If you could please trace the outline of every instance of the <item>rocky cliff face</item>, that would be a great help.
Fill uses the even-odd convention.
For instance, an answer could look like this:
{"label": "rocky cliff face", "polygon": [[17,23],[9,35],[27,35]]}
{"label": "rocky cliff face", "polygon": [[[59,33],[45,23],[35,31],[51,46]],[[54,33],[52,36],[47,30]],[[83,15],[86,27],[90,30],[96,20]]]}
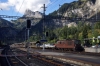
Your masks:
{"label": "rocky cliff face", "polygon": [[[23,19],[23,17],[32,17],[30,18],[31,22],[31,26],[34,26],[35,25],[42,19],[43,15],[42,13],[37,11],[35,12],[34,12],[30,10],[26,10],[24,15],[20,18],[16,20],[13,20],[12,22],[15,26],[17,29],[22,30],[24,28],[26,28],[27,24],[27,19]],[[33,18],[38,18],[36,19]]]}
{"label": "rocky cliff face", "polygon": [[42,13],[38,11],[34,12],[30,10],[26,10],[24,16],[25,17],[29,17],[38,18],[42,18],[43,14]]}
{"label": "rocky cliff face", "polygon": [[[85,0],[81,1],[83,0],[76,2],[72,2],[75,4],[71,7],[69,8],[73,8],[71,10],[67,10],[63,15],[65,16],[69,16],[69,17],[73,15],[77,17],[81,17],[84,18],[82,17],[86,18],[90,18],[100,11],[100,0],[91,0],[83,1]],[[76,3],[79,4],[75,9],[74,6]]]}

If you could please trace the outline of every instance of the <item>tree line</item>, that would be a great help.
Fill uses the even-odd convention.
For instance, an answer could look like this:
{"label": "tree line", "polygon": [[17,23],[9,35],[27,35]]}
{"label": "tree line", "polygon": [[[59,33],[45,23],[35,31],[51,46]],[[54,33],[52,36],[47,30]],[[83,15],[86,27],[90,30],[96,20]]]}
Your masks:
{"label": "tree line", "polygon": [[[52,29],[53,30],[49,29],[45,30],[48,32],[48,36],[47,34],[46,38],[48,41],[49,42],[54,43],[59,40],[66,39],[75,39],[84,40],[86,38],[91,38],[100,36],[100,22],[97,22],[93,24],[94,23],[91,24],[79,22],[77,25],[77,27],[73,26],[70,27],[66,26],[60,28]],[[36,35],[38,36],[31,36],[30,39],[31,40],[35,39],[33,40],[39,40],[41,38],[40,35]]]}

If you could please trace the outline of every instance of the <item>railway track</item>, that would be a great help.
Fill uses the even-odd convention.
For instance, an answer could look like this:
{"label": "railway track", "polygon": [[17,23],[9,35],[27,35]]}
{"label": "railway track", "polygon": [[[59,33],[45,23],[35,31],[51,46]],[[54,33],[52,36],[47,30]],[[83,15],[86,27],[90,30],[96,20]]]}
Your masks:
{"label": "railway track", "polygon": [[[70,53],[74,54],[87,55],[92,56],[96,56],[100,57],[100,53],[96,53],[92,52],[94,53],[90,52],[79,52],[71,51],[60,49],[57,50],[53,48],[45,48],[46,50],[56,52],[57,52],[61,53],[59,52],[63,53],[61,52],[66,53]],[[33,48],[34,49],[38,49],[36,50],[41,49],[43,48],[35,48],[37,47]]]}
{"label": "railway track", "polygon": [[[45,66],[46,65],[48,66],[48,64],[52,66],[66,66],[67,64],[68,66],[73,66],[75,65],[78,66],[78,64],[74,64],[69,62],[65,62],[65,61],[63,61],[63,60],[66,60],[67,61],[68,59],[71,59],[70,61],[75,62],[75,61],[79,61],[77,63],[83,62],[83,64],[89,64],[89,65],[98,66],[98,64],[97,65],[95,65],[95,63],[90,63],[90,62],[82,61],[82,60],[76,60],[76,59],[74,59],[75,61],[72,61],[73,59],[70,58],[67,58],[66,57],[64,58],[64,57],[60,57],[60,56],[57,57],[57,56],[51,56],[52,57],[51,59],[50,58],[47,58],[47,56],[46,55],[32,54],[32,53],[30,54],[30,59],[25,59],[24,57],[23,60],[24,61],[29,64],[28,65],[32,66],[32,65],[34,66],[34,65],[36,66],[37,65],[39,64],[39,66]],[[63,53],[66,53],[67,52],[61,51],[61,50],[51,50],[51,49],[48,49],[49,51],[54,51],[54,52],[56,51],[60,53],[61,52],[62,53],[63,52]],[[82,52],[80,53],[80,52],[73,52],[75,54],[89,55],[90,53],[82,54]],[[23,54],[26,53],[26,50],[24,50],[24,52],[20,52],[21,50],[18,49],[15,51],[18,52],[18,55],[19,53],[23,53]],[[39,50],[39,49],[33,49],[34,50],[33,52],[34,53],[35,50]],[[57,58],[59,59],[60,58],[61,60],[57,60],[57,61],[55,61]],[[72,53],[71,51],[68,51],[68,53]],[[95,54],[94,56],[96,56]],[[20,57],[21,59],[22,57]],[[26,62],[26,60],[28,61]],[[34,61],[34,63],[32,61]],[[54,65],[57,64],[57,65]],[[99,56],[99,54],[98,55]],[[52,58],[54,58],[52,59]],[[37,63],[37,62],[39,62]],[[41,50],[41,49],[40,49]],[[46,49],[47,50],[47,49]],[[23,51],[23,50],[22,50]],[[84,52],[83,53],[84,53]],[[50,55],[49,55],[50,56]],[[93,55],[92,55],[93,56]],[[56,58],[56,59],[55,58]],[[63,59],[63,60],[62,59]],[[67,59],[67,60],[66,59]],[[70,63],[70,64],[69,64]],[[61,65],[60,65],[61,64]],[[69,65],[68,64],[69,64]]]}
{"label": "railway track", "polygon": [[27,64],[22,61],[22,60],[17,57],[10,57],[11,62],[12,66],[29,66]]}
{"label": "railway track", "polygon": [[4,47],[1,53],[0,58],[0,65],[3,66],[12,66],[10,62],[9,57],[7,56],[9,48],[9,46],[5,46],[7,47]]}
{"label": "railway track", "polygon": [[[96,53],[88,52],[79,52],[71,51],[63,49],[59,49],[57,50],[54,48],[44,48],[47,50],[57,52],[70,53],[83,55],[96,56],[100,56],[100,53]],[[34,47],[36,46],[32,47],[34,49],[43,49],[40,47]],[[24,48],[24,47],[23,46],[23,48]]]}
{"label": "railway track", "polygon": [[[72,58],[71,57],[69,58],[69,57],[66,58],[66,57],[62,56],[59,55],[59,56],[56,56],[54,55],[54,56],[50,56],[49,54],[48,56],[52,57],[52,58],[55,58],[64,61],[65,63],[67,60],[68,62],[75,63],[75,64],[79,64],[80,65],[80,64],[83,64],[81,65],[82,66],[82,65],[85,66],[85,65],[89,65],[89,66],[100,66],[100,63],[95,63],[94,61],[91,62],[91,59],[90,62],[89,61],[79,60],[79,59]],[[93,57],[93,56],[95,57],[95,56],[97,57],[100,58],[100,53],[89,53],[89,52],[71,52],[71,51],[67,51],[68,54],[70,53],[72,55],[74,54],[74,55],[77,55],[78,54],[80,56],[82,55],[82,58],[84,56],[85,57],[86,54],[86,57]],[[62,51],[62,50],[56,50],[56,52],[59,52],[60,53],[61,52],[61,53],[66,53],[66,51]],[[51,51],[54,51],[55,52],[54,50],[51,50]],[[90,59],[88,58],[88,59]],[[47,50],[47,49],[46,49]],[[49,51],[50,51],[50,50]],[[96,58],[95,59],[96,59]]]}
{"label": "railway track", "polygon": [[5,49],[2,51],[2,55],[0,57],[1,62],[0,60],[1,63],[1,66],[29,66],[25,63],[14,54],[11,50]]}
{"label": "railway track", "polygon": [[[25,55],[26,53],[27,52],[23,51],[16,49],[18,50],[14,50],[13,53],[15,55],[22,54],[26,56],[20,56],[16,57],[18,56],[13,56],[9,57],[10,61],[12,64],[11,66],[73,66],[71,64],[67,63],[63,63],[62,61],[58,61],[53,59],[50,59],[44,56],[37,55],[31,54],[29,54],[29,59],[27,59],[27,55]],[[12,55],[12,52],[11,51],[7,52],[11,55]],[[19,59],[20,59],[20,60],[19,61]]]}

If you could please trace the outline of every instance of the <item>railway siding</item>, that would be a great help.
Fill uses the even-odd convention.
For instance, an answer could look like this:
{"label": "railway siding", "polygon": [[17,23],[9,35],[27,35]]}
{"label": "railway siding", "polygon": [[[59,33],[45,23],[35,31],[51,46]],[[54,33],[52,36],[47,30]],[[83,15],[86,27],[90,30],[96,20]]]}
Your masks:
{"label": "railway siding", "polygon": [[100,66],[100,64],[93,63],[80,60],[71,58],[67,58],[63,57],[59,56],[61,57],[57,56],[46,56],[46,57],[57,60],[62,61],[64,62],[62,63],[69,63],[73,65],[86,66]]}
{"label": "railway siding", "polygon": [[[98,64],[99,63],[99,61],[98,62],[96,61],[97,63],[92,63],[93,62],[93,59],[94,59],[95,62],[95,59],[97,58],[96,56],[88,56],[89,55],[83,54],[83,55],[80,52],[78,56],[75,52],[73,55],[69,53],[66,54],[66,53],[57,53],[57,52],[52,52],[52,51],[51,52],[49,50],[44,50],[44,51],[42,49],[40,50],[40,49],[33,49],[33,50],[31,48],[33,55],[37,55],[37,56],[44,56],[54,60],[59,60],[59,61],[62,61],[63,63],[69,63],[73,65],[74,64],[74,65],[79,65],[79,66],[100,66],[100,64]],[[85,59],[85,60],[82,60],[82,58]],[[67,57],[63,56],[66,55]],[[74,57],[73,56],[76,56],[76,58]],[[21,49],[25,51],[24,49]],[[91,59],[92,59],[92,62]],[[77,58],[79,58],[77,59]],[[92,58],[94,58],[92,59]],[[88,60],[86,61],[86,60]],[[89,54],[89,53],[88,54]],[[72,55],[72,56],[71,55]],[[89,59],[90,59],[90,60]],[[87,62],[88,61],[88,62]]]}

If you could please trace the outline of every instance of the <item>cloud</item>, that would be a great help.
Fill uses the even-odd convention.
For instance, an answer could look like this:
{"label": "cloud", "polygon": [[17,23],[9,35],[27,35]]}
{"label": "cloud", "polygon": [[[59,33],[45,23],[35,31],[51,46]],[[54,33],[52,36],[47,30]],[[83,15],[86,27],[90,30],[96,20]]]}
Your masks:
{"label": "cloud", "polygon": [[12,8],[10,7],[14,7],[14,9],[15,11],[20,13],[23,14],[24,14],[25,10],[28,9],[32,10],[33,11],[40,11],[44,10],[40,7],[43,7],[43,4],[46,4],[46,7],[49,3],[50,5],[50,0],[7,0],[9,1],[2,3],[1,1],[0,4],[0,9],[4,9],[7,10]]}
{"label": "cloud", "polygon": [[9,7],[8,3],[0,3],[0,9],[2,9],[9,10],[8,5]]}

